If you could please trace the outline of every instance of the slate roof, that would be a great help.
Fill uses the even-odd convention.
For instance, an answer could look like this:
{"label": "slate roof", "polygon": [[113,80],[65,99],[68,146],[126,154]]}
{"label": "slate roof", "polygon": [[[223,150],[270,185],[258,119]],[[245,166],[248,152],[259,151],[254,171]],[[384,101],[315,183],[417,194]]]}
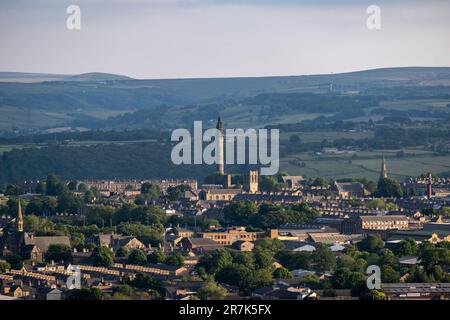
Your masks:
{"label": "slate roof", "polygon": [[340,192],[362,193],[364,187],[363,186],[361,183],[355,182],[336,182],[335,185],[339,193]]}
{"label": "slate roof", "polygon": [[65,245],[70,246],[70,241],[69,237],[65,236],[31,236],[25,235],[24,239],[25,245],[34,245],[42,252],[46,252],[48,249],[50,245],[60,244],[64,244]]}

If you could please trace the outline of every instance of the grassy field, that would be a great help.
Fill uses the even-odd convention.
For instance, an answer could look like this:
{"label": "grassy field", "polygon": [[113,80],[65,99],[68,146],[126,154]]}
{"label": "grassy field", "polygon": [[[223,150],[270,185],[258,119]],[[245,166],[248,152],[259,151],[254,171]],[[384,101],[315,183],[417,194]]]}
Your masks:
{"label": "grassy field", "polygon": [[400,150],[387,150],[356,152],[356,158],[353,154],[333,155],[326,155],[318,156],[311,153],[305,153],[287,157],[280,160],[280,169],[294,175],[303,175],[309,177],[325,176],[331,178],[365,177],[372,180],[378,179],[381,163],[382,156],[386,156],[389,175],[399,179],[403,179],[409,176],[416,176],[427,172],[438,173],[450,171],[450,155],[440,156],[427,151],[416,149],[404,149],[405,155],[402,157],[396,157],[396,153]]}
{"label": "grassy field", "polygon": [[422,110],[426,110],[430,108],[435,109],[443,109],[441,108],[447,109],[447,105],[450,104],[450,99],[418,99],[414,100],[410,100],[390,101],[385,101],[381,102],[379,107],[390,109],[399,110],[406,110],[411,109]]}
{"label": "grassy field", "polygon": [[303,143],[314,142],[320,142],[324,140],[332,141],[338,139],[356,139],[373,138],[373,132],[334,132],[326,131],[324,132],[280,132],[280,138],[281,142],[288,141],[290,136],[294,134],[298,135]]}

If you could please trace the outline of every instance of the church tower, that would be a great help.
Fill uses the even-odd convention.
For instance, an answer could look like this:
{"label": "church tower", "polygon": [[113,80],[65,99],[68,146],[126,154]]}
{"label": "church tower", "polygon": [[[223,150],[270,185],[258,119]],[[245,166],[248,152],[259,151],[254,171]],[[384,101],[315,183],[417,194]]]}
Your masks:
{"label": "church tower", "polygon": [[380,175],[379,180],[381,180],[388,177],[387,171],[387,167],[385,158],[383,155],[382,161]]}
{"label": "church tower", "polygon": [[18,208],[17,225],[17,231],[19,232],[23,232],[24,228],[23,227],[24,222],[23,221],[23,215],[21,206],[21,202],[19,198],[18,203]]}
{"label": "church tower", "polygon": [[225,171],[224,170],[224,128],[223,121],[222,123],[220,116],[217,123],[216,128],[219,132],[218,140],[217,161],[217,170],[220,174],[224,175]]}
{"label": "church tower", "polygon": [[253,194],[258,192],[259,188],[258,179],[258,171],[249,171],[244,174],[243,179],[243,184],[244,190],[248,192]]}

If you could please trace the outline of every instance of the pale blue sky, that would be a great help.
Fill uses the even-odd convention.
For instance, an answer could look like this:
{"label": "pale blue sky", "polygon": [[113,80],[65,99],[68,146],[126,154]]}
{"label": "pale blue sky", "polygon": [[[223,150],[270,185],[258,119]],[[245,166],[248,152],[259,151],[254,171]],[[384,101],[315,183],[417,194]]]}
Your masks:
{"label": "pale blue sky", "polygon": [[[43,0],[39,1],[25,0],[10,1],[0,0],[0,71],[42,72],[71,74],[96,71],[123,74],[138,78],[154,78],[295,75],[351,71],[371,68],[399,66],[450,66],[450,1],[418,1],[396,0],[385,1],[329,0],[133,0]],[[66,30],[66,7],[71,4],[80,4],[82,15],[82,29],[78,31]],[[366,9],[371,3],[381,6],[382,30],[372,32],[366,28]]]}

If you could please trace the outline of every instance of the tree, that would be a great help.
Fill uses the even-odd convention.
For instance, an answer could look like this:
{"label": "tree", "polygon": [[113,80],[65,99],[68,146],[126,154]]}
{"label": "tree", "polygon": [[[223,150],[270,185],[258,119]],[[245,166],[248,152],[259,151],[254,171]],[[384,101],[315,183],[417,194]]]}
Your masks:
{"label": "tree", "polygon": [[6,262],[14,269],[19,269],[21,268],[23,264],[23,260],[21,256],[16,254],[11,254],[13,255],[8,255],[6,258]]}
{"label": "tree", "polygon": [[292,278],[292,274],[289,271],[289,270],[283,267],[282,267],[274,270],[273,273],[272,272],[274,278],[281,279],[288,279]]}
{"label": "tree", "polygon": [[357,244],[359,250],[362,251],[372,252],[373,253],[378,251],[384,247],[384,243],[379,235],[369,235]]}
{"label": "tree", "polygon": [[375,208],[384,209],[386,205],[386,204],[384,200],[379,198],[376,198],[366,203],[366,207],[369,208],[373,209]]}
{"label": "tree", "polygon": [[439,212],[442,216],[446,217],[450,217],[450,208],[449,206],[445,206],[441,208]]}
{"label": "tree", "polygon": [[256,214],[257,214],[258,210],[256,206],[253,202],[247,201],[236,201],[238,202],[233,202],[228,205],[224,207],[224,217],[225,221],[231,224],[235,225],[239,225],[246,226],[250,225]]}
{"label": "tree", "polygon": [[254,255],[255,265],[256,269],[262,269],[271,268],[273,260],[273,254],[269,251],[263,250],[258,248],[254,250]]}
{"label": "tree", "polygon": [[146,182],[142,184],[141,189],[141,194],[148,196],[146,197],[152,200],[156,200],[160,197],[161,193],[160,187],[156,185],[148,182]]}
{"label": "tree", "polygon": [[312,254],[315,269],[319,271],[333,271],[335,268],[336,264],[336,260],[335,255],[329,248],[322,244],[317,246],[315,251]]}
{"label": "tree", "polygon": [[216,277],[217,281],[231,285],[239,286],[240,291],[247,293],[252,291],[251,290],[255,288],[255,284],[257,280],[255,277],[255,272],[243,265],[233,263],[222,268],[216,273]]}
{"label": "tree", "polygon": [[71,262],[72,260],[72,252],[70,246],[63,244],[52,244],[54,245],[50,245],[46,253],[45,254],[45,260],[49,262],[50,261],[54,261],[58,262],[62,261],[67,262]]}
{"label": "tree", "polygon": [[70,239],[71,243],[75,248],[80,249],[84,248],[85,244],[85,239],[86,241],[85,235],[81,232],[71,232],[70,235]]}
{"label": "tree", "polygon": [[399,262],[398,259],[391,250],[385,248],[381,250],[381,254],[379,264],[385,266],[390,266],[394,268],[398,265]]}
{"label": "tree", "polygon": [[336,272],[334,273],[333,278],[334,286],[337,288],[344,289],[342,288],[347,288],[350,286],[349,281],[351,274],[352,273],[350,269],[346,267],[339,267],[341,268],[337,268]]}
{"label": "tree", "polygon": [[400,185],[398,181],[392,178],[388,177],[384,178],[382,178],[378,183],[376,195],[379,197],[390,197],[399,198],[403,197],[403,192]]}
{"label": "tree", "polygon": [[401,241],[397,244],[395,245],[394,250],[399,256],[413,256],[413,255],[417,254],[418,248],[418,247],[415,240],[411,238],[407,238],[407,239]]}
{"label": "tree", "polygon": [[74,194],[67,192],[62,192],[58,197],[58,206],[57,210],[60,212],[65,212],[75,214],[81,206],[82,202],[81,198]]}
{"label": "tree", "polygon": [[137,288],[143,289],[147,289],[158,290],[156,291],[162,292],[163,290],[163,286],[161,281],[152,277],[148,274],[138,273],[132,281],[130,281],[130,285]]}
{"label": "tree", "polygon": [[129,252],[127,248],[125,247],[120,247],[117,251],[115,255],[116,257],[120,257],[127,258],[129,256]]}
{"label": "tree", "polygon": [[167,195],[169,200],[172,201],[179,201],[184,196],[184,192],[187,191],[191,190],[191,187],[187,185],[179,185],[174,187],[170,186],[167,190]]}
{"label": "tree", "polygon": [[7,185],[6,190],[5,188],[4,194],[8,196],[18,196],[24,192],[18,186],[9,184],[11,185]]}
{"label": "tree", "polygon": [[382,291],[378,290],[372,290],[371,292],[371,296],[373,300],[386,300],[386,296]]}
{"label": "tree", "polygon": [[176,252],[175,253],[171,253],[166,257],[165,262],[167,265],[176,266],[182,266],[184,263],[184,259],[182,255],[180,253]]}
{"label": "tree", "polygon": [[259,178],[259,188],[261,191],[270,192],[277,192],[281,190],[281,186],[280,184],[274,176],[264,176],[260,175]]}
{"label": "tree", "polygon": [[149,254],[147,259],[149,263],[157,264],[158,263],[164,263],[165,261],[165,255],[160,251],[154,251],[150,255]]}
{"label": "tree", "polygon": [[89,188],[88,187],[85,183],[81,182],[80,184],[79,182],[78,189],[79,191],[84,192],[88,191]]}
{"label": "tree", "polygon": [[264,238],[260,240],[255,244],[255,249],[259,248],[266,251],[269,251],[273,254],[286,249],[286,246],[279,239],[273,238],[275,239],[268,238]]}
{"label": "tree", "polygon": [[255,271],[253,271],[253,275],[252,273],[253,278],[250,283],[251,284],[251,288],[260,288],[265,286],[272,285],[273,281],[273,278],[271,269],[266,268],[264,269],[259,269]]}
{"label": "tree", "polygon": [[262,203],[259,208],[258,215],[254,219],[253,225],[257,226],[261,228],[276,228],[285,223],[289,222],[289,216],[285,210],[280,206],[275,204],[269,203]]}
{"label": "tree", "polygon": [[426,283],[431,281],[429,280],[431,280],[427,274],[424,269],[419,266],[413,266],[409,271],[409,272],[406,278],[405,277],[405,282],[410,283]]}
{"label": "tree", "polygon": [[66,296],[66,300],[101,300],[103,296],[102,292],[100,289],[96,288],[86,289],[88,288],[84,288],[80,289],[77,289],[69,290]]}
{"label": "tree", "polygon": [[57,196],[67,191],[67,187],[59,181],[59,179],[54,174],[50,174],[47,176],[46,183],[46,194],[52,196]]}
{"label": "tree", "polygon": [[92,203],[94,201],[95,197],[94,192],[91,190],[87,190],[84,195],[83,201],[85,202],[83,203]]}
{"label": "tree", "polygon": [[234,251],[235,252],[231,252],[234,264],[235,263],[245,265],[250,268],[253,269],[255,269],[255,260],[254,255],[252,252],[248,252]]}
{"label": "tree", "polygon": [[113,258],[114,256],[110,249],[106,247],[102,246],[100,247],[96,247],[93,251],[91,255],[92,260],[94,265],[96,266],[105,267],[109,267],[113,265]]}
{"label": "tree", "polygon": [[197,269],[203,267],[207,273],[211,274],[215,273],[220,270],[229,265],[233,262],[233,260],[229,250],[223,249],[218,249],[210,253],[205,253],[199,260],[197,265]]}
{"label": "tree", "polygon": [[306,276],[302,277],[301,282],[302,283],[306,286],[313,289],[316,289],[320,287],[320,278],[315,274],[307,274]]}
{"label": "tree", "polygon": [[42,195],[44,195],[46,194],[46,183],[42,181],[41,181],[37,184],[35,192]]}
{"label": "tree", "polygon": [[95,224],[99,227],[104,227],[105,225],[109,225],[110,221],[115,219],[116,213],[116,209],[110,206],[92,206],[93,207],[90,207],[88,213],[87,211],[86,220],[87,224],[91,225]]}
{"label": "tree", "polygon": [[76,181],[70,181],[67,186],[70,191],[73,191],[77,190],[77,186],[78,182]]}
{"label": "tree", "polygon": [[291,216],[289,220],[291,220],[288,222],[295,223],[306,224],[311,222],[317,218],[319,218],[321,215],[319,211],[315,209],[312,209],[305,201],[301,203],[293,206],[289,208],[289,212]]}
{"label": "tree", "polygon": [[38,215],[42,213],[43,209],[43,202],[41,197],[33,197],[29,202],[26,207],[25,209],[25,213],[28,215],[35,214],[33,215]]}
{"label": "tree", "polygon": [[383,265],[381,268],[381,279],[383,283],[398,283],[400,280],[400,274],[392,267],[388,265]]}
{"label": "tree", "polygon": [[133,296],[134,292],[134,289],[129,285],[123,284],[125,285],[121,285],[114,287],[113,291],[115,292],[113,293],[119,293],[122,295],[129,297]]}
{"label": "tree", "polygon": [[8,262],[4,261],[0,261],[0,272],[4,273],[7,270],[11,268],[11,266]]}
{"label": "tree", "polygon": [[308,270],[312,261],[311,253],[307,252],[297,252],[283,251],[279,251],[275,256],[280,262],[280,263],[288,269],[291,270],[299,269],[303,269]]}
{"label": "tree", "polygon": [[147,262],[147,257],[145,253],[140,249],[133,249],[130,253],[128,257],[128,261],[130,264],[145,265]]}
{"label": "tree", "polygon": [[149,226],[136,223],[123,223],[123,222],[118,225],[117,229],[118,233],[129,236],[134,236],[138,238],[142,242],[146,245],[158,246],[163,241],[163,237],[164,227],[161,225],[153,225]]}
{"label": "tree", "polygon": [[54,223],[47,218],[43,218],[33,215],[26,215],[28,216],[24,216],[24,229],[26,232],[37,233],[46,233],[52,231],[54,231],[56,227],[55,223]]}
{"label": "tree", "polygon": [[209,281],[201,287],[198,291],[198,297],[203,300],[220,300],[224,298],[227,294],[227,290],[213,281]]}

